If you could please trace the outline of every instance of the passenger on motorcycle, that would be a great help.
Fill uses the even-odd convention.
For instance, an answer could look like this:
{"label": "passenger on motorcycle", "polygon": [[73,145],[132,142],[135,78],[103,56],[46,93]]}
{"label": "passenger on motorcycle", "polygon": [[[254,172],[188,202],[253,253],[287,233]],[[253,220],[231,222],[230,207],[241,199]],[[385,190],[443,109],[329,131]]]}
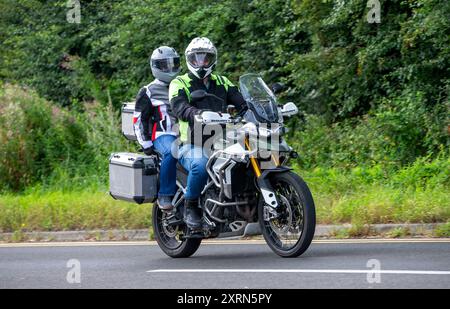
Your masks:
{"label": "passenger on motorcycle", "polygon": [[176,145],[175,141],[178,134],[175,129],[176,119],[171,110],[169,100],[169,83],[180,73],[180,57],[172,47],[162,46],[154,50],[150,58],[150,64],[152,73],[155,79],[154,81],[140,89],[136,99],[135,112],[133,116],[134,129],[138,140],[143,149],[145,154],[150,155],[157,153],[161,156],[160,181],[160,187],[158,195],[158,206],[165,211],[173,209],[172,200],[177,190],[176,181],[176,167],[177,161],[172,154],[171,148]]}
{"label": "passenger on motorcycle", "polygon": [[[195,116],[206,110],[217,112],[226,112],[227,105],[234,105],[240,114],[246,111],[247,107],[244,99],[238,89],[226,77],[218,75],[212,73],[217,63],[217,49],[208,38],[194,38],[185,51],[187,65],[190,72],[176,78],[170,83],[169,92],[170,103],[174,113],[179,119],[181,139],[183,143],[179,150],[178,157],[179,162],[188,172],[187,189],[185,195],[184,220],[187,226],[192,230],[201,230],[202,211],[199,207],[199,198],[208,178],[206,169],[207,157],[203,148],[205,142],[209,136],[204,136],[198,141],[194,127]],[[196,90],[203,90],[214,96],[207,96],[200,100],[192,100],[191,93]],[[222,100],[219,100],[215,96]]]}

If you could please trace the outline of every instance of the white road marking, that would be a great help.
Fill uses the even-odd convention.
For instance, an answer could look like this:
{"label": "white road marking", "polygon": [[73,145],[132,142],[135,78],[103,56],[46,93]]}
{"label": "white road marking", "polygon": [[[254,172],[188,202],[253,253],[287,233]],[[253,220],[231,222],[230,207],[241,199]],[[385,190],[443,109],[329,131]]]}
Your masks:
{"label": "white road marking", "polygon": [[411,275],[450,275],[450,271],[434,271],[412,270],[362,270],[340,269],[158,269],[146,271],[148,273],[319,273],[342,274],[388,274]]}

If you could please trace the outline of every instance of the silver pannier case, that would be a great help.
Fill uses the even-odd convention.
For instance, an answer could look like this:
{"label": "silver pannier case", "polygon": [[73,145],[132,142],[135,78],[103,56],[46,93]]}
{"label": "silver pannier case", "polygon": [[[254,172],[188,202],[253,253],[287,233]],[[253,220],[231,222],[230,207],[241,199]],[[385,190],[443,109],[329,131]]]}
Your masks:
{"label": "silver pannier case", "polygon": [[133,114],[135,109],[135,102],[127,102],[129,103],[124,103],[122,107],[121,119],[122,123],[122,134],[129,140],[133,140],[133,141],[137,140],[134,130],[133,118]]}
{"label": "silver pannier case", "polygon": [[142,154],[126,153],[116,153],[111,155],[109,162],[110,192],[111,196],[115,199],[133,202],[140,204],[145,203],[150,203],[156,200],[158,192],[158,162],[156,156],[147,156]]}

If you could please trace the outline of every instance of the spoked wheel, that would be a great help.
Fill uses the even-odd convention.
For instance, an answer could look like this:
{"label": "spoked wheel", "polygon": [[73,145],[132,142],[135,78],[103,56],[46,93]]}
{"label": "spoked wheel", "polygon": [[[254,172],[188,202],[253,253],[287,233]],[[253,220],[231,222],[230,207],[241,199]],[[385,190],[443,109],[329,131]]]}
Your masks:
{"label": "spoked wheel", "polygon": [[175,226],[171,226],[167,224],[170,216],[173,216],[173,214],[165,212],[159,209],[156,203],[153,207],[153,216],[152,218],[154,235],[159,247],[169,256],[175,258],[183,258],[188,257],[195,253],[201,244],[201,239],[185,239],[181,241],[179,236],[182,234],[186,235],[186,231],[187,227],[183,224]]}
{"label": "spoked wheel", "polygon": [[276,210],[265,204],[261,197],[258,209],[258,215],[263,235],[270,248],[277,254],[282,257],[296,257],[302,254],[307,250],[313,239],[316,223],[314,202],[309,189],[306,184],[299,176],[292,172],[278,173],[272,175],[270,181],[279,205]]}

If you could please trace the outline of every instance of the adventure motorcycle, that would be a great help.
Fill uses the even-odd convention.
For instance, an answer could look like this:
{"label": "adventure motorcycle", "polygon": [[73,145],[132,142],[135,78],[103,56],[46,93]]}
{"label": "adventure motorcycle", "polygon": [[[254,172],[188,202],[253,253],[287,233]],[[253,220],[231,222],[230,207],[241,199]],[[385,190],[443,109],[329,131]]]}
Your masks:
{"label": "adventure motorcycle", "polygon": [[[160,247],[167,255],[175,258],[188,257],[195,253],[203,239],[237,237],[262,234],[266,242],[275,253],[282,257],[297,257],[306,251],[313,239],[316,221],[314,200],[306,183],[286,165],[290,158],[296,158],[297,154],[287,144],[282,137],[285,130],[282,118],[297,114],[298,110],[294,103],[288,103],[280,108],[276,103],[275,96],[258,74],[248,74],[240,77],[240,88],[249,109],[243,117],[234,118],[230,115],[206,111],[196,117],[195,121],[203,125],[216,125],[227,126],[226,134],[214,142],[206,168],[209,176],[208,181],[201,194],[199,203],[203,210],[203,227],[200,233],[192,233],[183,222],[184,194],[186,187],[188,173],[178,164],[177,181],[178,190],[173,200],[174,210],[167,212],[153,206],[153,223],[154,235]],[[201,99],[210,94],[198,89],[191,94],[192,99]]]}

